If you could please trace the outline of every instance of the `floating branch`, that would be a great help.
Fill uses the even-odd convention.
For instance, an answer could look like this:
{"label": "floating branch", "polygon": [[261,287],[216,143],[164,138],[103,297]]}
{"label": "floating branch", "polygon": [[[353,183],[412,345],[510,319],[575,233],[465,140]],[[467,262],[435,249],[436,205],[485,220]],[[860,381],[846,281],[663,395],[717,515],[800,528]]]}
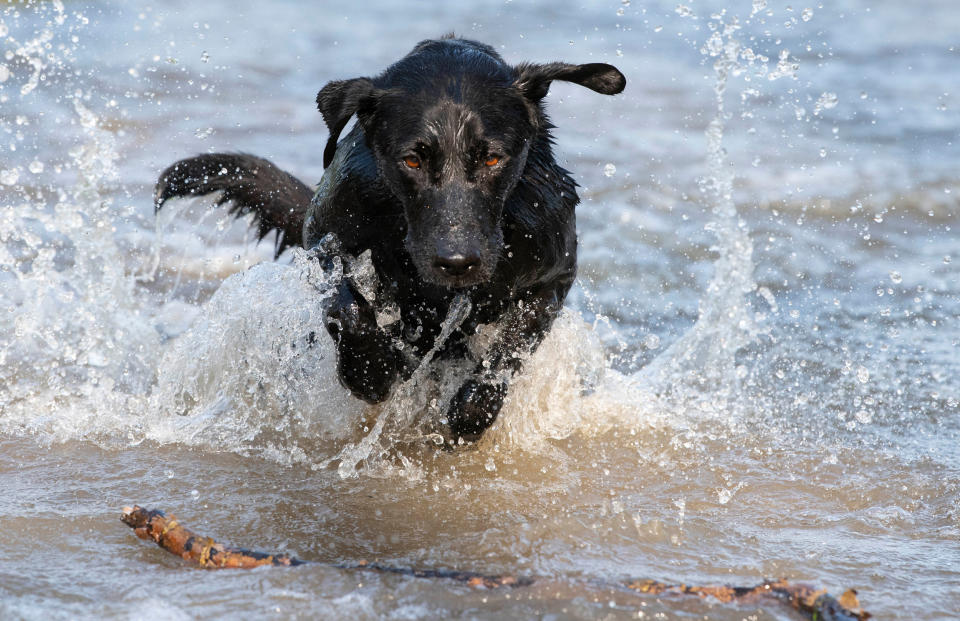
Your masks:
{"label": "floating branch", "polygon": [[[139,538],[152,540],[162,548],[186,560],[210,569],[229,568],[247,569],[265,565],[286,566],[302,565],[306,562],[284,554],[270,554],[228,547],[216,542],[212,538],[199,535],[182,526],[176,518],[161,511],[134,506],[124,508],[120,519],[133,529]],[[529,586],[534,580],[500,575],[495,576],[463,571],[401,568],[366,562],[362,562],[351,565],[331,565],[338,568],[398,574],[414,577],[447,579],[465,583],[471,586],[492,588]]]}
{"label": "floating branch", "polygon": [[[692,595],[704,598],[711,597],[725,603],[752,605],[765,602],[774,602],[788,605],[815,621],[861,621],[871,617],[861,609],[854,590],[847,590],[839,599],[807,585],[789,583],[784,580],[767,582],[751,587],[673,585],[653,580],[637,580],[623,584],[605,585],[645,595]],[[284,554],[268,554],[224,546],[211,538],[195,534],[181,525],[176,518],[161,511],[134,506],[124,508],[120,519],[133,529],[138,537],[152,540],[162,548],[184,559],[205,568],[252,568],[265,565],[292,566],[308,563]],[[533,578],[504,575],[490,575],[462,571],[404,568],[364,562],[350,565],[342,564],[327,565],[341,569],[371,571],[415,577],[453,580],[475,587],[493,588],[530,586],[535,582]]]}
{"label": "floating branch", "polygon": [[754,604],[766,601],[776,601],[784,603],[807,615],[814,621],[859,621],[868,619],[871,615],[861,609],[855,590],[849,589],[838,598],[834,598],[824,589],[819,590],[804,584],[790,583],[785,580],[771,581],[752,587],[708,586],[673,585],[651,580],[632,581],[626,585],[628,589],[641,593],[655,595],[667,594],[686,595],[694,595],[704,598],[711,597],[725,603]]}
{"label": "floating branch", "polygon": [[136,535],[142,539],[151,539],[164,549],[188,561],[193,562],[204,568],[235,568],[246,569],[266,565],[294,566],[304,563],[288,555],[265,554],[242,549],[230,548],[216,542],[211,538],[198,535],[183,527],[173,515],[168,516],[162,511],[145,509],[138,506],[124,508],[120,519],[133,529]]}

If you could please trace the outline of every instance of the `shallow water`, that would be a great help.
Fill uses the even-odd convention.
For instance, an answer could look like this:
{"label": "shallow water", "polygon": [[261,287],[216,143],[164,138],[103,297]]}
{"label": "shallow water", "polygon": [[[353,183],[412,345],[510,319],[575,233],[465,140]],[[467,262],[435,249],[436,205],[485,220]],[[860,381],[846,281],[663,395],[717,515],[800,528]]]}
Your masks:
{"label": "shallow water", "polygon": [[[396,9],[391,3],[324,10],[283,3],[5,5],[0,11],[0,485],[0,618],[152,617],[177,619],[228,613],[267,617],[373,617],[793,619],[793,612],[669,598],[643,598],[605,586],[623,578],[750,585],[776,576],[859,592],[864,606],[880,618],[948,619],[960,611],[960,278],[957,152],[960,18],[947,0],[885,6],[852,0],[820,7],[757,2],[616,2],[562,10],[553,2]],[[170,161],[206,150],[243,150],[266,156],[310,183],[319,179],[325,130],[311,101],[326,80],[375,73],[420,40],[452,30],[496,45],[508,60],[611,61],[628,75],[628,91],[613,99],[558,83],[548,97],[561,160],[581,184],[580,277],[565,314],[512,387],[504,413],[478,445],[445,452],[434,444],[437,395],[424,385],[403,387],[388,405],[368,409],[337,385],[327,341],[308,348],[326,285],[295,252],[269,263],[272,250],[200,200],[152,217],[152,182]],[[290,552],[303,559],[345,564],[368,559],[399,566],[448,568],[542,577],[530,590],[482,591],[451,583],[344,571],[322,566],[235,572],[204,572],[136,539],[118,520],[119,507],[135,502],[168,509],[199,530],[234,544]],[[723,115],[717,121],[715,59],[729,59]]]}

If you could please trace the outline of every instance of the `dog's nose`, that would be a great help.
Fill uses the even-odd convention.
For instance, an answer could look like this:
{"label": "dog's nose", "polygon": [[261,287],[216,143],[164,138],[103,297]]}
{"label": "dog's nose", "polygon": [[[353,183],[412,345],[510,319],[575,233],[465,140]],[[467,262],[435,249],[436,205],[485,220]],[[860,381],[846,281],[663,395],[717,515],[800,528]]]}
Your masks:
{"label": "dog's nose", "polygon": [[452,254],[438,255],[434,258],[433,265],[445,275],[451,277],[461,277],[470,273],[480,265],[481,261],[479,256],[475,254],[450,253]]}

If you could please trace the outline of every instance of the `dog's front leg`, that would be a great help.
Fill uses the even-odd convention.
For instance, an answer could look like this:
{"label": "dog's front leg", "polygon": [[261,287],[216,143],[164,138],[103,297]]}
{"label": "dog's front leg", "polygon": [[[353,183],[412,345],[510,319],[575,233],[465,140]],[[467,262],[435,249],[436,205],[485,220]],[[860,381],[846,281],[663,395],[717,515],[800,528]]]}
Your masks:
{"label": "dog's front leg", "polygon": [[378,327],[374,309],[355,289],[349,278],[344,278],[339,285],[336,293],[327,310],[326,317],[326,328],[336,344],[338,375],[341,383],[359,398],[371,403],[383,401],[405,368],[405,358],[395,346],[393,338]]}
{"label": "dog's front leg", "polygon": [[[393,385],[402,374],[407,371],[408,361],[395,345],[395,339],[378,325],[375,307],[359,291],[353,276],[348,271],[340,280],[331,299],[327,303],[325,314],[325,325],[336,346],[338,376],[342,384],[358,398],[371,403],[382,401],[388,396]],[[327,274],[337,274],[336,264],[338,258],[344,268],[349,268],[355,259],[344,253],[335,235],[327,234],[312,250],[313,255]]]}
{"label": "dog's front leg", "polygon": [[522,368],[523,356],[535,350],[540,344],[560,310],[567,287],[551,286],[528,292],[517,300],[501,320],[499,331],[482,362],[477,366],[472,377],[461,386],[448,409],[448,424],[454,436],[468,440],[475,439],[494,422],[503,404],[507,391],[508,377]]}

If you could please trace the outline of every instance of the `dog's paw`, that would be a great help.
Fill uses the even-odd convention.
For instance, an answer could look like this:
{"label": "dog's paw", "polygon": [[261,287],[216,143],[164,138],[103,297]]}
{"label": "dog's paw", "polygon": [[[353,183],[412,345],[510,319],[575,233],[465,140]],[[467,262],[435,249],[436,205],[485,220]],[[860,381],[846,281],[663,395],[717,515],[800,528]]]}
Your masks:
{"label": "dog's paw", "polygon": [[492,383],[473,380],[468,380],[459,390],[451,404],[447,416],[449,428],[454,436],[469,441],[476,440],[496,419],[502,406],[507,390],[506,384],[501,382]]}
{"label": "dog's paw", "polygon": [[377,403],[386,399],[404,367],[402,357],[394,346],[392,337],[377,326],[375,308],[356,292],[349,279],[344,279],[338,286],[337,290],[326,311],[325,321],[327,329],[336,344],[338,377],[343,385],[357,397],[370,403]]}
{"label": "dog's paw", "polygon": [[370,338],[378,329],[374,308],[356,291],[349,279],[344,279],[339,284],[333,299],[329,302],[325,314],[325,325],[333,340],[338,343],[345,338],[349,340],[364,339]]}

